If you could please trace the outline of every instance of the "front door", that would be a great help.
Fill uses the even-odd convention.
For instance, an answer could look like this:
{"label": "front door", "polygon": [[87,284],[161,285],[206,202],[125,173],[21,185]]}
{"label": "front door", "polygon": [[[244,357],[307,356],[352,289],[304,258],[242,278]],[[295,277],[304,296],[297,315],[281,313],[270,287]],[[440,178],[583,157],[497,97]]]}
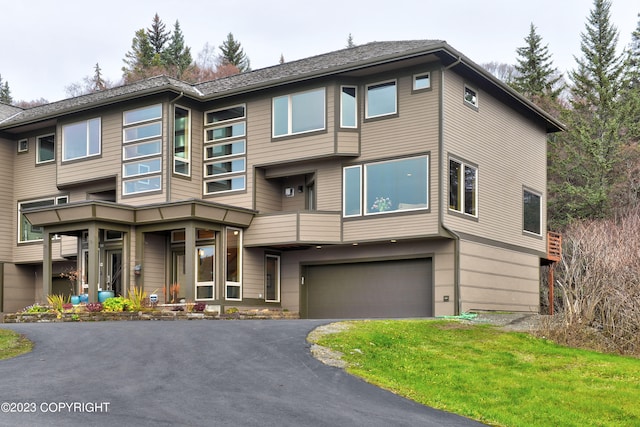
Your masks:
{"label": "front door", "polygon": [[107,265],[106,276],[107,289],[111,289],[117,297],[119,295],[126,296],[122,284],[122,249],[116,249],[114,250],[106,250]]}

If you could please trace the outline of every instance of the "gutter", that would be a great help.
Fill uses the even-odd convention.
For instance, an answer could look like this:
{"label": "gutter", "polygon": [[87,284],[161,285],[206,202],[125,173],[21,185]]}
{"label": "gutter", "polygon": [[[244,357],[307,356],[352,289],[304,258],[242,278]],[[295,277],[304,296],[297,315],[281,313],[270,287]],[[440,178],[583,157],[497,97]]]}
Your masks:
{"label": "gutter", "polygon": [[445,71],[446,71],[462,62],[462,58],[460,55],[455,62],[447,66],[441,68],[440,91],[439,120],[439,138],[438,142],[439,162],[438,168],[439,184],[439,198],[438,221],[440,227],[453,238],[454,242],[454,315],[460,315],[461,311],[460,286],[460,236],[444,224],[444,214],[446,203],[445,197],[446,191],[445,185],[446,155],[444,147],[444,125],[445,121],[444,114],[444,89]]}
{"label": "gutter", "polygon": [[173,146],[175,137],[174,132],[175,106],[176,102],[184,96],[184,92],[182,90],[178,96],[169,102],[168,120],[167,127],[167,152],[168,152],[166,164],[166,201],[171,202],[171,181],[173,170],[174,159]]}

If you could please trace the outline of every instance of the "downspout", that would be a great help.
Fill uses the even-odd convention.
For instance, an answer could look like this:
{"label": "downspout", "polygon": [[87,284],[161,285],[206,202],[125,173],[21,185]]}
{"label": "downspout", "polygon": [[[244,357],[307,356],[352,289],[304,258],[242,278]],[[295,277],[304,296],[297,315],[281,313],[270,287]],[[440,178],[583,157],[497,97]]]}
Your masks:
{"label": "downspout", "polygon": [[455,66],[462,62],[462,58],[458,57],[456,61],[446,67],[441,68],[440,91],[439,120],[439,161],[439,201],[438,218],[440,227],[453,237],[454,243],[454,315],[458,315],[461,313],[460,286],[460,238],[458,234],[446,226],[444,222],[444,212],[446,204],[445,196],[446,188],[445,182],[446,182],[444,170],[446,171],[444,143],[444,88],[445,72]]}
{"label": "downspout", "polygon": [[167,139],[168,153],[166,165],[166,201],[171,203],[171,178],[173,173],[174,153],[174,140],[175,136],[173,131],[175,115],[175,103],[184,96],[184,92],[181,91],[177,97],[170,101],[168,118],[167,131],[168,136]]}

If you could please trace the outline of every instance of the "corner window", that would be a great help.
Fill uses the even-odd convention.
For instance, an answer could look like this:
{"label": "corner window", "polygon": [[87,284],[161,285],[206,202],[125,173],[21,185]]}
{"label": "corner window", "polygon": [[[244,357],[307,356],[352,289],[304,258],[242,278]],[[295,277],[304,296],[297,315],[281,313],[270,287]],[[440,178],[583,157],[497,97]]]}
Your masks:
{"label": "corner window", "polygon": [[242,300],[242,285],[241,276],[242,262],[241,258],[242,252],[242,229],[227,227],[226,232],[226,285],[225,298],[228,300]]}
{"label": "corner window", "polygon": [[384,161],[357,166],[347,167],[344,170],[343,197],[344,217],[364,215],[374,215],[397,212],[428,209],[428,156],[421,156],[404,159]]}
{"label": "corner window", "polygon": [[357,87],[353,86],[341,86],[341,99],[340,97],[341,117],[340,126],[343,128],[357,128]]}
{"label": "corner window", "polygon": [[62,148],[63,156],[62,160],[66,161],[90,157],[101,154],[101,120],[99,117],[89,120],[62,126]]}
{"label": "corner window", "polygon": [[371,118],[394,114],[397,114],[397,95],[396,80],[368,85],[366,88],[366,118]]}
{"label": "corner window", "polygon": [[173,172],[179,175],[190,176],[191,145],[190,132],[190,110],[176,106],[174,113],[174,159]]}
{"label": "corner window", "polygon": [[541,195],[525,189],[523,191],[523,230],[526,232],[532,233],[536,235],[541,235]]}
{"label": "corner window", "polygon": [[425,73],[419,74],[413,76],[413,90],[415,91],[420,90],[427,89],[431,87],[430,75],[429,71]]}
{"label": "corner window", "polygon": [[36,148],[37,152],[36,157],[36,163],[46,163],[55,160],[55,135],[53,134],[48,135],[40,136],[36,138]]}
{"label": "corner window", "polygon": [[325,119],[326,115],[325,98],[325,88],[319,89],[282,96],[273,98],[273,118],[272,122],[273,128],[273,137],[285,136],[290,135],[321,130],[325,129]]}
{"label": "corner window", "polygon": [[31,225],[26,216],[22,212],[27,209],[41,207],[53,206],[68,203],[68,196],[59,196],[35,200],[19,202],[18,205],[18,243],[35,242],[43,240],[43,232],[42,227]]}
{"label": "corner window", "polygon": [[475,167],[450,158],[449,165],[449,210],[472,216],[477,217],[477,168]]}
{"label": "corner window", "polygon": [[475,108],[478,108],[478,100],[477,91],[465,85],[464,90],[464,102],[468,105]]}

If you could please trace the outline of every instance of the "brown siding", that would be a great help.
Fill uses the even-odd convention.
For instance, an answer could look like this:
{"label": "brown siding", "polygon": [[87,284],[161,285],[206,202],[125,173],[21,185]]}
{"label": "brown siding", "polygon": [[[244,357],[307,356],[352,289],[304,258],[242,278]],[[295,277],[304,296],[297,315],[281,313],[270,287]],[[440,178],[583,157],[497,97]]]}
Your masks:
{"label": "brown siding", "polygon": [[[193,198],[201,198],[203,193],[203,186],[202,182],[203,172],[203,124],[204,116],[203,111],[194,104],[181,104],[179,100],[177,106],[190,109],[191,113],[191,177],[187,178],[177,175],[172,175],[171,182],[171,200],[175,201]],[[167,158],[168,166],[164,169],[173,171],[173,155],[171,146],[173,143],[173,135],[169,135],[169,143],[170,149]],[[169,120],[174,120],[170,116]]]}
{"label": "brown siding", "polygon": [[[478,91],[478,111],[463,104],[464,79],[452,72],[447,72],[445,79],[445,97],[444,130],[445,154],[478,165],[478,222],[445,213],[444,222],[455,230],[544,252],[545,239],[522,235],[522,192],[524,186],[542,193],[542,204],[546,207],[546,135],[544,129],[535,125],[521,115],[512,111],[507,107],[476,86],[470,85]],[[543,208],[542,230],[546,229],[546,213]],[[448,163],[442,173],[448,174]]]}
{"label": "brown siding", "polygon": [[536,256],[466,241],[460,241],[460,282],[462,311],[483,310],[507,310],[531,312],[537,312],[539,308],[539,258]]}
{"label": "brown siding", "polygon": [[166,242],[166,237],[161,234],[149,234],[145,234],[144,251],[144,260],[142,261],[144,274],[144,290],[149,294],[156,290],[162,300],[162,291],[169,280],[166,276],[166,270],[167,258],[165,254]]}
{"label": "brown siding", "polygon": [[[4,187],[2,192],[0,192],[0,230],[3,230],[3,239],[0,240],[0,262],[7,262],[12,260],[12,253],[16,240],[15,226],[17,205],[14,199],[14,173],[13,164],[17,161],[16,147],[17,141],[4,139],[0,138],[0,181]],[[19,155],[22,157],[29,157],[30,153]]]}
{"label": "brown siding", "polygon": [[[3,295],[4,301],[3,308],[4,312],[15,312],[23,308],[36,302],[36,281],[41,287],[41,274],[34,274],[34,267],[28,266],[20,266],[8,263],[4,265],[4,282]],[[40,277],[40,280],[36,280],[36,277]]]}
{"label": "brown siding", "polygon": [[430,213],[421,213],[402,215],[381,215],[355,220],[345,220],[343,226],[343,240],[346,242],[356,242],[408,238],[426,237],[436,235],[437,229],[437,215],[434,211]]}
{"label": "brown siding", "polygon": [[264,298],[264,250],[260,248],[246,248],[243,253],[243,271],[242,276],[243,298],[261,298],[260,295]]}

